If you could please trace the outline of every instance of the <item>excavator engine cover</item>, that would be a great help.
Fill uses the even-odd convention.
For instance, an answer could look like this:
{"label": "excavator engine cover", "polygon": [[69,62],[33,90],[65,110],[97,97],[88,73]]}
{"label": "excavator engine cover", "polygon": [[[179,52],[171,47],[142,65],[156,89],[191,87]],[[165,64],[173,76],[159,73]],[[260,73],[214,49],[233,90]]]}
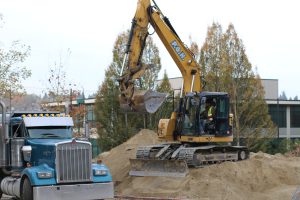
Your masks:
{"label": "excavator engine cover", "polygon": [[129,175],[132,176],[160,176],[179,177],[185,177],[188,173],[188,166],[185,160],[165,160],[145,159],[130,159],[131,171],[130,169]]}
{"label": "excavator engine cover", "polygon": [[135,90],[135,91],[131,99],[131,103],[129,103],[124,100],[120,99],[120,105],[122,110],[126,112],[142,112],[155,113],[160,107],[164,101],[167,95],[167,93],[162,93],[156,92],[149,90]]}

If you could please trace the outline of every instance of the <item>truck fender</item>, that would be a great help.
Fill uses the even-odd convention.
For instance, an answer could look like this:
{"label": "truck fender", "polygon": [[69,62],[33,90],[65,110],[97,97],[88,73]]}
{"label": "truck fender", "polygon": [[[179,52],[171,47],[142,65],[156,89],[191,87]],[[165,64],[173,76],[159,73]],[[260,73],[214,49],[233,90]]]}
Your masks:
{"label": "truck fender", "polygon": [[[25,168],[22,172],[22,181],[26,176],[29,179],[32,186],[36,186],[51,185],[58,184],[56,183],[55,174],[55,170],[47,165],[48,164],[43,164],[41,165],[30,167]],[[38,172],[48,172],[52,173],[52,177],[50,178],[42,178],[38,177]]]}

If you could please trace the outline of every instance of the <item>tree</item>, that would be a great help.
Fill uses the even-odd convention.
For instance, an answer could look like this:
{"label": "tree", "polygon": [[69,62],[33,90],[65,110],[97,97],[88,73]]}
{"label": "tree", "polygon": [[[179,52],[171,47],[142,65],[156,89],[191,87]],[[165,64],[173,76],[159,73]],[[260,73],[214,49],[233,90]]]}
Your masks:
{"label": "tree", "polygon": [[66,98],[68,94],[68,90],[66,86],[66,72],[64,71],[64,67],[60,62],[59,64],[55,63],[54,64],[54,65],[50,67],[50,72],[48,80],[48,85],[47,89],[48,91],[48,95],[52,100],[54,102],[61,102],[66,99]]}
{"label": "tree", "polygon": [[[31,71],[27,69],[27,67],[22,65],[23,63],[30,53],[30,47],[20,43],[20,41],[13,41],[11,46],[8,48],[0,48],[0,96],[4,101],[6,100],[10,102],[10,108],[14,99],[17,99],[25,93],[25,89],[22,84],[22,81],[26,79],[31,76]],[[3,16],[0,12],[0,29],[3,25]],[[0,43],[1,45],[1,40]]]}
{"label": "tree", "polygon": [[190,42],[190,48],[189,48],[192,53],[193,53],[194,57],[194,58],[196,61],[200,60],[201,54],[199,46],[196,42],[194,42],[191,36],[189,36]]}
{"label": "tree", "polygon": [[160,60],[158,47],[154,44],[152,37],[148,37],[147,40],[145,48],[143,52],[142,61],[143,64],[150,66],[145,72],[145,73],[141,78],[141,82],[140,80],[141,86],[140,84],[140,89],[149,90],[153,90],[155,86],[155,81],[157,80],[159,71],[161,70],[161,64]]}
{"label": "tree", "polygon": [[52,109],[63,112],[66,109],[60,104],[64,101],[70,100],[70,96],[74,96],[72,95],[70,90],[70,86],[76,86],[76,84],[71,84],[67,79],[65,68],[65,67],[67,60],[71,53],[70,49],[68,49],[67,52],[67,56],[63,62],[62,57],[61,55],[58,63],[54,61],[54,64],[49,67],[49,77],[47,81],[48,81],[46,85],[46,91],[50,100],[57,103],[57,106],[47,109]]}
{"label": "tree", "polygon": [[118,98],[119,93],[118,88],[114,81],[109,75],[112,69],[112,65],[105,71],[105,79],[99,88],[98,93],[96,97],[95,108],[95,112],[96,120],[98,124],[97,128],[99,136],[99,144],[102,151],[108,150],[118,145],[123,142],[126,138],[126,128],[123,122],[124,118],[120,111],[119,105]]}
{"label": "tree", "polygon": [[150,115],[151,119],[150,127],[154,129],[157,127],[157,123],[158,124],[160,119],[165,118],[169,118],[174,110],[175,104],[178,102],[175,102],[174,92],[172,89],[166,70],[165,69],[163,78],[156,88],[156,91],[162,93],[166,93],[168,94],[167,98],[164,102],[164,103],[154,114]]}
{"label": "tree", "polygon": [[213,23],[211,27],[209,27],[207,33],[207,37],[200,51],[200,56],[201,72],[202,76],[204,76],[207,83],[208,83],[206,86],[206,90],[211,91],[224,91],[223,84],[220,83],[224,81],[225,80],[222,80],[224,77],[223,73],[224,69],[224,67],[222,63],[223,49],[223,44],[222,40],[223,36],[222,29],[221,25],[217,24],[218,23]]}
{"label": "tree", "polygon": [[279,99],[282,100],[287,100],[288,99],[286,95],[285,91],[282,91],[280,95],[279,94]]}
{"label": "tree", "polygon": [[14,41],[11,46],[8,50],[2,49],[0,49],[0,96],[4,97],[8,97],[12,92],[12,94],[17,93],[24,93],[25,89],[22,84],[22,81],[26,79],[31,76],[31,72],[26,66],[22,66],[23,63],[30,53],[30,47],[20,43],[19,41]]}
{"label": "tree", "polygon": [[234,125],[235,135],[238,141],[241,136],[249,148],[255,149],[257,146],[257,140],[264,137],[272,137],[275,133],[274,126],[268,113],[268,108],[266,103],[264,100],[264,90],[259,75],[253,72],[251,63],[249,61],[242,41],[238,36],[232,24],[229,25],[225,33],[223,33],[221,25],[215,23],[208,28],[207,37],[201,49],[201,56],[200,61],[207,85],[207,90],[216,92],[225,91],[229,93],[231,98],[231,109],[234,115]]}
{"label": "tree", "polygon": [[110,149],[124,141],[128,134],[126,127],[123,122],[124,122],[124,115],[120,112],[120,108],[118,100],[119,92],[117,79],[120,75],[122,62],[124,54],[128,36],[128,32],[122,32],[117,38],[114,45],[113,50],[113,60],[105,72],[105,78],[104,82],[100,85],[98,91],[96,95],[95,110],[96,123],[98,122],[97,128],[99,136],[99,144],[102,151],[105,151]]}
{"label": "tree", "polygon": [[[143,125],[143,119],[134,114],[127,113],[127,114],[121,112],[118,99],[119,95],[119,84],[117,80],[121,72],[122,64],[129,33],[128,31],[120,33],[115,42],[113,49],[113,59],[107,70],[105,72],[105,81],[100,85],[96,96],[95,111],[96,120],[98,124],[99,143],[102,150],[107,150],[123,142],[131,136],[135,132],[137,128],[141,128]],[[151,65],[150,67],[136,85],[143,89],[153,89],[155,84],[154,83],[161,67],[158,49],[154,43],[151,37],[148,36],[142,58],[142,64]]]}
{"label": "tree", "polygon": [[293,100],[298,100],[298,96],[296,95]]}
{"label": "tree", "polygon": [[157,85],[156,91],[158,92],[172,94],[173,91],[170,83],[169,80],[166,70],[165,69],[163,78],[159,85]]}

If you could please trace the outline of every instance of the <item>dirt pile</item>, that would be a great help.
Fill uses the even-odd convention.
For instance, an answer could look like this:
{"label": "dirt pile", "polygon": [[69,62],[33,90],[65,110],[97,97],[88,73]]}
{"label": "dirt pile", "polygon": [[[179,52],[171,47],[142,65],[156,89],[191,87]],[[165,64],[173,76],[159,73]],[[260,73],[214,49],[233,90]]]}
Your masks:
{"label": "dirt pile", "polygon": [[100,154],[99,159],[100,157],[107,166],[108,166],[113,177],[114,182],[118,183],[123,181],[127,176],[128,178],[128,174],[130,167],[129,158],[135,158],[136,150],[138,146],[157,144],[159,143],[156,133],[150,130],[143,129],[145,130],[142,130],[137,134],[126,142],[118,146],[111,150],[111,151]]}
{"label": "dirt pile", "polygon": [[287,157],[279,154],[275,155],[270,155],[262,153],[251,154],[250,159],[242,162],[226,162],[201,168],[194,169],[190,169],[188,176],[183,178],[165,177],[131,177],[128,175],[129,169],[129,158],[134,158],[137,146],[159,143],[154,132],[147,130],[142,130],[135,136],[123,144],[100,156],[110,169],[115,183],[116,194],[123,195],[163,197],[170,197],[188,199],[201,199],[205,200],[222,199],[234,199],[238,200],[243,199],[254,199],[269,200],[279,199],[277,200],[291,199],[296,190],[300,184],[300,158],[296,157]]}

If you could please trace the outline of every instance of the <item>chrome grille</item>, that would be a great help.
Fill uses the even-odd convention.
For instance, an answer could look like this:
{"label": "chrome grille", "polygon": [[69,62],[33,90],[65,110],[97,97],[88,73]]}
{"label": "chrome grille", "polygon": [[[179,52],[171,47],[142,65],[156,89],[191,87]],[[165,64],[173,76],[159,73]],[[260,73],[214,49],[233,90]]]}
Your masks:
{"label": "chrome grille", "polygon": [[73,142],[63,143],[59,143],[56,148],[56,174],[58,183],[81,182],[86,182],[92,180],[91,161],[92,157],[91,150],[91,145],[89,142],[77,141],[75,143],[74,139]]}

